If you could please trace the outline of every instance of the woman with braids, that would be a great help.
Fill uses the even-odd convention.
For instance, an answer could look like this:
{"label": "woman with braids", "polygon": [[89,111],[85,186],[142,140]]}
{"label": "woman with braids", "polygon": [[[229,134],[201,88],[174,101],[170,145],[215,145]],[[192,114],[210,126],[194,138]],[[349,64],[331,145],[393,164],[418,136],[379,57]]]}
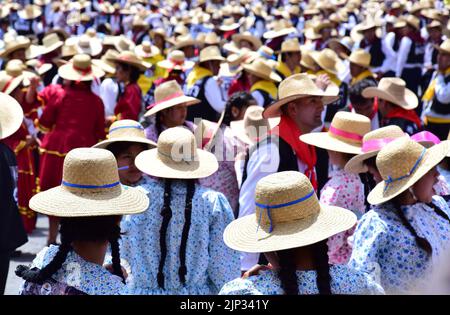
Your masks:
{"label": "woman with braids", "polygon": [[354,270],[345,265],[329,265],[327,239],[352,227],[357,221],[356,215],[349,210],[334,206],[324,205],[319,202],[312,185],[306,176],[297,171],[285,171],[266,176],[257,183],[255,202],[256,210],[254,214],[239,218],[227,226],[224,233],[224,240],[227,245],[236,250],[245,252],[264,253],[270,264],[256,275],[246,278],[238,278],[226,284],[221,291],[222,295],[262,295],[336,294],[384,294],[383,289],[366,273]]}
{"label": "woman with braids", "polygon": [[440,256],[449,245],[450,226],[449,207],[443,198],[436,195],[433,187],[438,181],[438,174],[436,167],[446,156],[449,150],[449,142],[445,141],[435,145],[428,149],[407,137],[401,137],[385,145],[376,156],[376,166],[371,165],[372,173],[375,167],[379,173],[380,181],[368,195],[368,202],[373,205],[372,209],[363,215],[354,234],[353,249],[349,265],[355,269],[371,273],[384,288],[387,293],[402,294],[410,292],[412,288],[420,283],[435,265]]}
{"label": "woman with braids", "polygon": [[217,294],[225,283],[240,276],[239,254],[226,247],[223,241],[223,233],[225,226],[233,220],[233,214],[230,206],[223,194],[205,188],[197,184],[196,180],[213,174],[218,168],[217,160],[211,153],[198,149],[194,135],[185,128],[175,127],[163,131],[158,139],[157,148],[145,151],[138,155],[135,162],[138,169],[152,176],[149,183],[141,186],[152,199],[149,209],[141,215],[124,217],[121,226],[124,233],[121,243],[121,256],[129,263],[131,270],[127,283],[126,293],[145,295],[190,294],[194,295]]}
{"label": "woman with braids", "polygon": [[[60,217],[61,244],[58,246],[52,245],[43,249],[34,260],[30,268],[22,265],[17,267],[16,274],[25,280],[21,290],[21,295],[106,295],[119,294],[125,285],[125,278],[120,263],[119,241],[121,234],[119,223],[122,215],[140,213],[147,209],[149,202],[147,196],[137,189],[120,185],[117,163],[112,153],[104,149],[90,148],[80,148],[70,151],[66,156],[64,162],[63,177],[61,185],[36,195],[30,200],[30,207],[37,212]],[[104,259],[109,243],[112,255],[112,265],[111,272],[103,267]]]}

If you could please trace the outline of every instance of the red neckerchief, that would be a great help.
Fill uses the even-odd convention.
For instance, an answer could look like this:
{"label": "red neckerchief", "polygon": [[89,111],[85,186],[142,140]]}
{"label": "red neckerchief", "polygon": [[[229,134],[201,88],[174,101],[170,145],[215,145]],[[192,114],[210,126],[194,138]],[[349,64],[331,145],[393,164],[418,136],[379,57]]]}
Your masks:
{"label": "red neckerchief", "polygon": [[385,119],[400,118],[405,119],[409,121],[414,123],[418,128],[421,128],[421,123],[420,119],[414,110],[408,110],[404,109],[399,106],[395,106],[384,118]]}
{"label": "red neckerchief", "polygon": [[316,152],[315,147],[302,142],[299,138],[302,134],[295,122],[292,119],[285,115],[282,115],[279,125],[270,131],[270,133],[278,136],[288,143],[295,152],[298,159],[302,161],[302,163],[306,164],[307,168],[305,171],[305,175],[309,178],[315,190],[318,188],[316,172],[315,171],[315,167],[317,160]]}
{"label": "red neckerchief", "polygon": [[[378,98],[376,97],[374,98],[373,107],[373,111],[370,117],[368,118],[371,120],[373,120],[376,115],[377,114],[379,105],[378,104]],[[353,108],[352,104],[349,104],[349,108],[351,112],[353,109]]]}

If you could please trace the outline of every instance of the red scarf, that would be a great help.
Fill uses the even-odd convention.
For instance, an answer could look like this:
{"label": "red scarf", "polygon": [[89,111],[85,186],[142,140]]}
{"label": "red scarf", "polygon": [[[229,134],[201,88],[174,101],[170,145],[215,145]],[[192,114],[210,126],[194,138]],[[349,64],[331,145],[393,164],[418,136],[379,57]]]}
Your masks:
{"label": "red scarf", "polygon": [[271,130],[270,134],[273,134],[278,136],[288,143],[295,152],[298,159],[302,161],[302,163],[306,164],[307,168],[305,171],[305,175],[309,178],[315,190],[318,188],[316,172],[315,171],[315,167],[317,159],[315,147],[302,142],[299,138],[302,134],[295,122],[292,119],[285,115],[282,115],[280,122],[278,126]]}
{"label": "red scarf", "polygon": [[418,128],[421,128],[421,123],[420,119],[414,110],[407,110],[402,108],[398,106],[396,106],[383,118],[385,119],[400,118],[413,122]]}

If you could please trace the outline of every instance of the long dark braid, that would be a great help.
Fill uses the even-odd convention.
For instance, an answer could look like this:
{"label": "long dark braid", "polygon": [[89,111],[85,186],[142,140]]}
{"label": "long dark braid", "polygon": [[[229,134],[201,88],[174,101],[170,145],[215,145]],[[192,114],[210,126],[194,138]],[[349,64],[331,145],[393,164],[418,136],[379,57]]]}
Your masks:
{"label": "long dark braid", "polygon": [[125,278],[123,274],[120,262],[120,253],[119,240],[121,236],[120,227],[116,226],[113,230],[110,237],[109,241],[111,248],[113,274],[118,276],[122,278],[122,281],[125,285]]}
{"label": "long dark braid", "polygon": [[161,210],[162,222],[160,230],[160,250],[161,254],[157,279],[159,287],[164,288],[164,275],[163,271],[165,263],[167,252],[166,236],[169,223],[172,216],[172,211],[170,207],[171,195],[171,187],[172,179],[165,179],[164,202],[163,209]]}
{"label": "long dark braid", "polygon": [[313,256],[314,258],[315,268],[317,272],[317,285],[319,294],[324,295],[332,295],[331,288],[331,281],[329,259],[328,254],[328,250],[327,239],[322,241],[321,241],[312,245]]}
{"label": "long dark braid", "polygon": [[161,116],[161,112],[157,112],[155,118],[155,127],[158,138],[159,136],[163,130],[162,127]]}
{"label": "long dark braid", "polygon": [[433,203],[432,202],[428,204],[427,205],[434,209],[435,213],[441,217],[445,219],[450,223],[450,219],[448,215],[439,207]]}
{"label": "long dark braid", "polygon": [[292,250],[282,250],[277,252],[279,260],[279,264],[280,268],[278,272],[278,276],[281,282],[281,286],[284,291],[286,295],[299,295],[298,286],[296,271],[296,265],[294,257]]}
{"label": "long dark braid", "polygon": [[186,266],[186,251],[187,241],[189,233],[191,223],[192,205],[192,201],[194,196],[195,190],[195,180],[186,180],[186,186],[187,192],[186,190],[185,213],[185,222],[183,228],[179,254],[180,258],[180,263],[179,274],[180,281],[183,285],[186,280],[187,269]]}

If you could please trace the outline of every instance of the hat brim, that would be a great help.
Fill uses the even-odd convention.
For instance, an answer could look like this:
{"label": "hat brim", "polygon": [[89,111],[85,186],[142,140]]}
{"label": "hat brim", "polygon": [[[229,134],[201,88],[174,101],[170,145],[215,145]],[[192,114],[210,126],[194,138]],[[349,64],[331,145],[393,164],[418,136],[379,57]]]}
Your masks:
{"label": "hat brim", "polygon": [[[234,121],[230,122],[230,127],[233,132],[238,139],[247,144],[251,145],[255,144],[258,140],[257,139],[253,139],[248,136],[245,128],[245,124],[244,120],[237,120],[239,121]],[[269,123],[268,130],[266,131],[269,131],[276,127],[279,123],[281,118],[277,117],[276,118],[272,118],[268,119]],[[259,138],[263,138],[267,135],[262,134]]]}
{"label": "hat brim", "polygon": [[240,43],[238,42],[242,41],[242,40],[250,42],[256,50],[260,48],[262,44],[260,40],[257,38],[256,37],[242,34],[234,34],[232,38],[233,42],[237,45],[236,46]]}
{"label": "hat brim", "polygon": [[272,39],[278,37],[285,36],[290,34],[296,32],[296,29],[293,27],[288,27],[290,28],[285,28],[279,31],[273,31],[275,30],[265,32],[263,35],[263,38],[266,39]]}
{"label": "hat brim", "polygon": [[141,71],[144,71],[150,68],[151,68],[152,64],[142,61],[141,62],[137,61],[127,60],[116,58],[110,58],[106,60],[121,64],[126,64],[137,68]]}
{"label": "hat brim", "polygon": [[20,49],[27,49],[31,46],[31,42],[27,42],[29,43],[23,43],[15,45],[6,49],[2,51],[0,51],[0,58],[4,58],[11,54],[11,53]]}
{"label": "hat brim", "polygon": [[163,60],[157,63],[157,65],[158,67],[170,70],[182,70],[182,71],[193,68],[195,64],[195,62],[187,60],[186,59],[182,65],[176,64],[175,64],[169,60]]}
{"label": "hat brim", "polygon": [[150,58],[158,55],[161,53],[159,49],[157,48],[152,47],[150,52],[146,52],[141,45],[135,47],[134,51],[137,56],[141,58]]}
{"label": "hat brim", "polygon": [[219,72],[219,77],[233,77],[242,72],[244,68],[241,66],[240,66],[236,69],[232,71],[231,69],[230,71],[229,64],[227,63],[222,63]]}
{"label": "hat brim", "polygon": [[390,102],[396,105],[408,110],[415,109],[418,105],[418,99],[416,95],[409,89],[405,88],[405,94],[403,99],[397,98],[386,92],[382,90],[377,87],[367,87],[362,92],[362,96],[365,98],[372,98],[377,97]]}
{"label": "hat brim", "polygon": [[350,56],[346,58],[349,62],[355,64],[364,68],[370,68],[370,63],[368,64],[366,64],[362,62],[361,61],[354,58],[351,57],[353,56]]}
{"label": "hat brim", "polygon": [[63,46],[65,42],[59,41],[48,47],[46,47],[42,46],[41,55],[44,55],[50,53]]}
{"label": "hat brim", "polygon": [[267,75],[258,71],[257,69],[253,68],[251,64],[249,65],[244,65],[244,70],[260,78],[276,82],[281,82],[282,80],[282,79],[279,75],[272,71],[271,71],[270,75]]}
{"label": "hat brim", "polygon": [[343,72],[345,70],[345,66],[343,62],[340,59],[336,60],[335,67],[334,69],[330,68],[329,68],[324,64],[320,58],[320,52],[314,51],[309,54],[314,61],[316,63],[323,69],[336,75]]}
{"label": "hat brim", "polygon": [[83,74],[79,71],[74,69],[72,64],[73,63],[69,62],[60,67],[58,70],[58,75],[62,78],[67,80],[76,81],[90,81],[103,77],[105,74],[105,72],[96,66],[94,65],[91,66],[91,72],[88,74]]}
{"label": "hat brim", "polygon": [[137,189],[126,186],[121,186],[120,189],[106,193],[90,193],[83,192],[79,194],[59,186],[40,193],[32,197],[29,203],[30,208],[35,211],[43,214],[60,217],[83,217],[98,216],[123,215],[141,213],[147,209],[149,204],[149,200],[147,196]]}
{"label": "hat brim", "polygon": [[301,135],[299,139],[303,142],[324,149],[343,153],[354,154],[361,154],[361,144],[352,144],[348,143],[336,138],[331,137],[327,132],[313,132],[307,134]]}
{"label": "hat brim", "polygon": [[189,106],[197,104],[201,102],[200,100],[192,97],[183,95],[183,96],[178,97],[162,102],[148,110],[144,115],[144,117],[148,117],[154,115],[159,112],[168,108],[183,104],[187,106]]}
{"label": "hat brim", "polygon": [[151,140],[143,138],[133,137],[116,137],[118,138],[113,138],[102,141],[92,146],[94,148],[100,148],[105,149],[111,144],[117,142],[126,142],[139,143],[143,144],[148,145],[148,149],[152,149],[152,148],[156,147],[156,143]]}
{"label": "hat brim", "polygon": [[77,46],[78,53],[83,54],[87,54],[91,56],[92,57],[98,56],[102,51],[103,49],[103,47],[100,41],[92,40],[91,38],[90,42],[90,46],[85,48],[78,45]]}
{"label": "hat brim", "polygon": [[307,246],[319,242],[339,233],[347,230],[353,227],[357,221],[356,215],[350,211],[339,207],[321,205],[320,212],[306,219],[275,224],[270,234],[268,226],[261,225],[258,229],[258,222],[255,214],[245,216],[237,219],[229,224],[224,231],[224,241],[227,246],[235,250],[250,253],[263,253]]}
{"label": "hat brim", "polygon": [[10,96],[5,93],[0,93],[0,140],[8,137],[15,133],[20,127],[23,121],[24,114],[22,108],[18,102],[14,98]]}
{"label": "hat brim", "polygon": [[104,60],[98,59],[92,59],[92,63],[96,66],[100,68],[105,72],[111,74],[115,74],[116,70],[115,67],[112,66],[103,61]]}
{"label": "hat brim", "polygon": [[203,150],[197,149],[197,161],[187,162],[182,161],[178,162],[173,161],[169,158],[161,158],[157,148],[141,152],[135,159],[135,164],[138,169],[147,174],[152,176],[161,178],[184,179],[198,179],[207,177],[215,173],[218,168],[218,163],[214,154]]}
{"label": "hat brim", "polygon": [[377,205],[389,201],[402,193],[412,186],[434,167],[440,163],[445,158],[449,152],[449,141],[444,141],[428,149],[424,155],[421,161],[418,165],[414,173],[404,179],[390,183],[387,190],[385,189],[386,185],[384,181],[377,184],[373,190],[369,194],[367,198],[368,202],[373,205]]}

